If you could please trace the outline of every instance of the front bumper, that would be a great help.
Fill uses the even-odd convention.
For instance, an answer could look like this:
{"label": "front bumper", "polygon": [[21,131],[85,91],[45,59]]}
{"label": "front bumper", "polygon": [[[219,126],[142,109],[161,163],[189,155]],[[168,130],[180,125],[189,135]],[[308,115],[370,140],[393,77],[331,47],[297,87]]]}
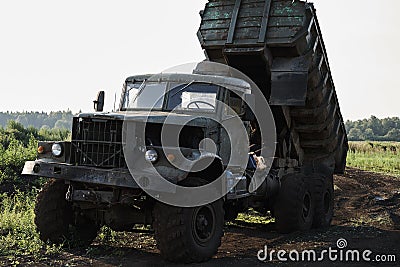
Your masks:
{"label": "front bumper", "polygon": [[[23,175],[27,175],[51,178],[77,182],[108,186],[121,187],[127,188],[142,189],[135,181],[128,169],[103,169],[92,167],[79,166],[63,163],[49,162],[42,160],[37,160],[35,161],[27,161],[22,172]],[[231,200],[250,196],[246,188],[246,179],[241,179],[234,189],[230,190],[226,196],[227,200]],[[187,173],[172,168],[160,167],[156,168],[158,172],[164,174],[164,177],[175,177],[174,181],[169,181],[175,183],[186,178]],[[153,190],[161,192],[174,193],[176,192],[176,188],[172,183],[168,186],[165,187],[165,184],[157,183],[152,185]],[[236,176],[231,177],[236,181]],[[146,181],[151,183],[151,179]]]}
{"label": "front bumper", "polygon": [[48,162],[40,160],[34,161],[27,161],[22,172],[23,175],[28,175],[66,180],[80,182],[122,187],[136,188],[140,188],[135,181],[128,170],[121,169],[115,170],[109,170],[90,167],[78,166],[74,166],[69,164],[61,163]]}

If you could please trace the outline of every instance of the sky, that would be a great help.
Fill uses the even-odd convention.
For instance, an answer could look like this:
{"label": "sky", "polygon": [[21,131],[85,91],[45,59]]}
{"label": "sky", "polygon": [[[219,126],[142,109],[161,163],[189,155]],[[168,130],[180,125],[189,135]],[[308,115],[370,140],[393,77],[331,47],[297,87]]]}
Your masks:
{"label": "sky", "polygon": [[[119,99],[123,82],[126,77],[137,74],[158,73],[173,66],[204,60],[204,55],[196,36],[200,21],[199,12],[208,0],[149,0],[143,1],[121,0],[116,1],[92,0],[79,1],[29,0],[0,1],[0,111],[54,111],[59,110],[92,111],[94,98],[100,89],[106,92],[106,110],[113,110],[115,96]],[[315,0],[314,2],[322,31],[341,108],[344,119],[353,120],[367,118],[374,115],[380,118],[400,116],[400,51],[399,47],[400,39],[400,0],[337,0],[333,1]]]}

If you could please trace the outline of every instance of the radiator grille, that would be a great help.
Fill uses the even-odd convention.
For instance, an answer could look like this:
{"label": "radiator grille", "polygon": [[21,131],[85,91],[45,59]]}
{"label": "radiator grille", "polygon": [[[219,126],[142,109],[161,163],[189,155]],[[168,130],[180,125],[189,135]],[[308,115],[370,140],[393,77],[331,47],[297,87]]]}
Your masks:
{"label": "radiator grille", "polygon": [[125,168],[126,166],[125,160],[123,155],[122,136],[122,127],[123,121],[117,120],[82,118],[74,118],[72,135],[71,158],[71,162],[81,166],[91,166],[105,168]]}

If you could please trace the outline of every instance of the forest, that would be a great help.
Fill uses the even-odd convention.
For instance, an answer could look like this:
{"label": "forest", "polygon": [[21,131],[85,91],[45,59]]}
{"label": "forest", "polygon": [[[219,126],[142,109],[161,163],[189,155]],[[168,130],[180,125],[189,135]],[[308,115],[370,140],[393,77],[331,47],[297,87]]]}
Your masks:
{"label": "forest", "polygon": [[368,119],[353,121],[347,120],[345,124],[348,135],[348,139],[351,141],[400,141],[400,121],[399,117],[396,117],[380,119],[374,116],[372,116]]}
{"label": "forest", "polygon": [[65,111],[59,111],[47,113],[45,112],[0,112],[0,127],[6,127],[8,122],[12,120],[19,123],[25,127],[31,126],[38,129],[44,128],[47,129],[54,129],[52,128],[61,129],[71,129],[71,126],[73,114],[70,110]]}

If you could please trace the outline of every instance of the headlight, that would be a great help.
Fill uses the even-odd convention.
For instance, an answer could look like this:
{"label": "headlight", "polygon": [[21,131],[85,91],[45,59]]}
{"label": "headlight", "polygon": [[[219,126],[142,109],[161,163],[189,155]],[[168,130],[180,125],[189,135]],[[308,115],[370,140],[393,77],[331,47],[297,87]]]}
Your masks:
{"label": "headlight", "polygon": [[145,152],[145,159],[148,161],[153,163],[157,161],[158,157],[157,151],[150,149]]}
{"label": "headlight", "polygon": [[62,146],[60,144],[56,143],[52,145],[52,154],[56,157],[60,157],[62,154]]}

